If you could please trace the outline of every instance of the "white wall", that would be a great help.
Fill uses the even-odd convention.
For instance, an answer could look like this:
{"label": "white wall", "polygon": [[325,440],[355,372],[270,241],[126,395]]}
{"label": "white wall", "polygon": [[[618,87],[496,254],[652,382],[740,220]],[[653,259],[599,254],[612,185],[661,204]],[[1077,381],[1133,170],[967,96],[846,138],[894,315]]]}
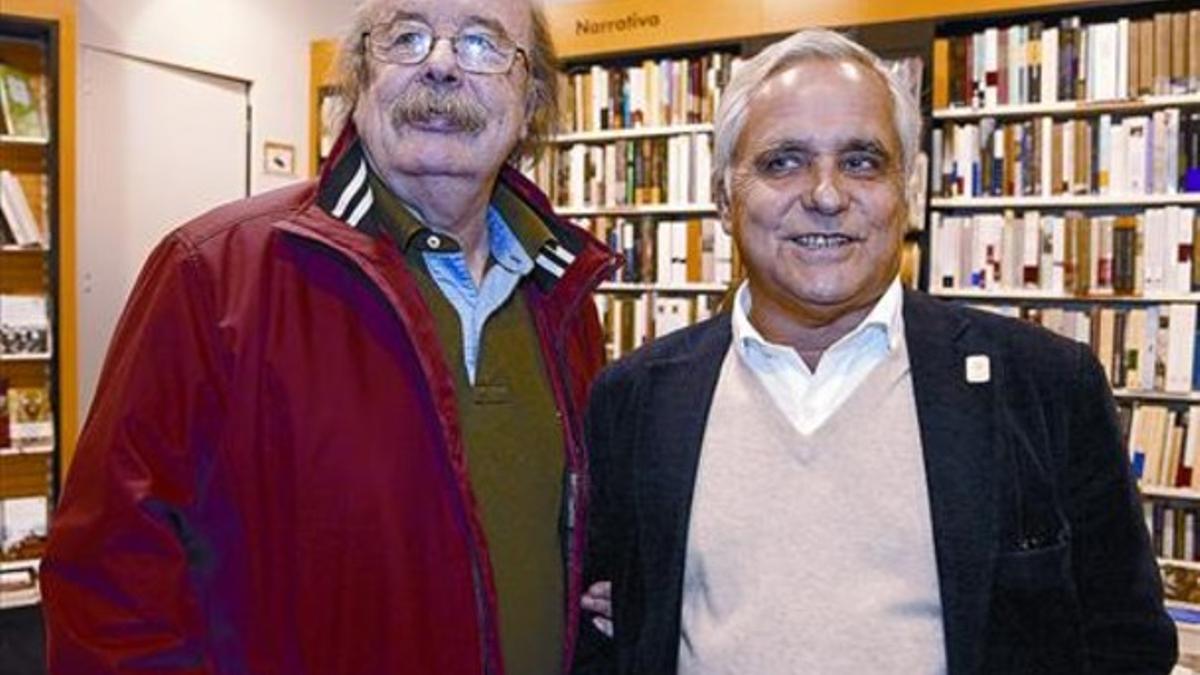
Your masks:
{"label": "white wall", "polygon": [[[251,101],[253,108],[251,190],[256,193],[286,184],[290,179],[264,173],[262,153],[265,140],[295,145],[298,178],[306,176],[308,167],[308,142],[309,42],[314,39],[338,35],[349,20],[354,0],[79,0],[79,37],[81,45],[251,81]],[[80,109],[77,114],[84,117],[88,110]]]}

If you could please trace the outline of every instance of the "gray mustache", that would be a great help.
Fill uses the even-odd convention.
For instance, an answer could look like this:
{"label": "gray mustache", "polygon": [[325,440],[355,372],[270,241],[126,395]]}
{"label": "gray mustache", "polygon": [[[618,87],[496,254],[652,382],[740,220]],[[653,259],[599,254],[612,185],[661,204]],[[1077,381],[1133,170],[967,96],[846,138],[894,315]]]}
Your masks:
{"label": "gray mustache", "polygon": [[461,91],[441,92],[422,85],[408,89],[395,103],[392,110],[392,121],[397,127],[415,123],[419,124],[439,120],[450,121],[454,127],[469,133],[477,133],[483,130],[487,122],[487,112],[485,108]]}

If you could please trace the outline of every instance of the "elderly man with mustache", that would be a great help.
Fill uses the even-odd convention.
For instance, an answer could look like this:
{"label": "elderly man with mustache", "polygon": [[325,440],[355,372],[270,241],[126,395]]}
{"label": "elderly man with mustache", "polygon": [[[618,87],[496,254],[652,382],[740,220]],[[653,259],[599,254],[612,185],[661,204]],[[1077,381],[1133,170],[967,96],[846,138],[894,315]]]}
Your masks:
{"label": "elderly man with mustache", "polygon": [[613,263],[609,252],[579,229],[557,220],[544,196],[509,166],[535,149],[555,117],[554,58],[543,15],[529,0],[368,0],[359,9],[342,49],[343,87],[351,113],[333,156],[318,180],[218,208],[171,233],[149,259],[121,320],[55,521],[42,570],[51,670],[56,673],[341,673],[535,674],[559,672],[571,660],[580,588],[584,471],[579,417],[591,378],[602,362],[601,332],[589,294]]}

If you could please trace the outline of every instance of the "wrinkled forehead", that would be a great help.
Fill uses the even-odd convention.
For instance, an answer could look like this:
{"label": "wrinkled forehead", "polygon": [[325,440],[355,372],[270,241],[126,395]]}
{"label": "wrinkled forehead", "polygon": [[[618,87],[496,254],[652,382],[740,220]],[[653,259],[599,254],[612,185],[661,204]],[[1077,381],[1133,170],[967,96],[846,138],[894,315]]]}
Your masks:
{"label": "wrinkled forehead", "polygon": [[529,44],[532,28],[532,0],[377,0],[370,8],[371,23],[385,22],[399,17],[425,22],[439,32],[456,32],[464,28],[480,26],[493,29],[503,33],[520,44]]}

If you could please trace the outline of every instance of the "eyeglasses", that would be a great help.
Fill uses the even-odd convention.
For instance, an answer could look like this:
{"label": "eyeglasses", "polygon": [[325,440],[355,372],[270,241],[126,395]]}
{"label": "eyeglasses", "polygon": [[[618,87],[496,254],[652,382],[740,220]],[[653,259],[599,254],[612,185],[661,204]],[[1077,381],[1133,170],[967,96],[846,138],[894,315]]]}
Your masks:
{"label": "eyeglasses", "polygon": [[464,71],[485,74],[506,73],[511,69],[517,55],[521,56],[528,68],[528,57],[526,51],[507,38],[484,29],[468,29],[452,37],[437,36],[430,27],[422,23],[409,21],[395,21],[374,26],[362,36],[370,52],[379,60],[401,65],[416,65],[427,59],[438,40],[446,39],[450,41],[457,63]]}

